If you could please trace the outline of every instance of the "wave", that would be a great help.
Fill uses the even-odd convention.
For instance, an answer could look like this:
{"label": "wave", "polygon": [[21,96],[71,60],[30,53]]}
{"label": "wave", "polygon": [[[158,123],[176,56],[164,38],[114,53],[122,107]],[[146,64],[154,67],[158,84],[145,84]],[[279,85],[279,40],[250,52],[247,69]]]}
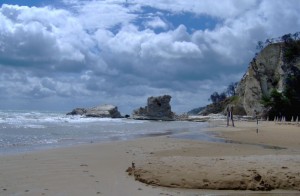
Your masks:
{"label": "wave", "polygon": [[26,128],[41,129],[45,128],[50,125],[65,124],[71,124],[94,123],[99,122],[122,123],[145,123],[142,121],[137,121],[125,119],[100,118],[95,118],[79,116],[73,116],[67,115],[63,113],[45,112],[27,111],[0,111],[0,127],[4,128],[8,126],[16,128]]}
{"label": "wave", "polygon": [[24,111],[0,111],[0,154],[13,151],[16,152],[24,150],[30,150],[50,147],[74,145],[84,143],[104,142],[118,140],[125,140],[143,137],[167,135],[174,135],[187,132],[194,132],[198,133],[202,126],[205,126],[205,124],[189,122],[175,122],[148,121],[128,119],[94,118],[87,118],[80,116],[69,116],[63,113]]}

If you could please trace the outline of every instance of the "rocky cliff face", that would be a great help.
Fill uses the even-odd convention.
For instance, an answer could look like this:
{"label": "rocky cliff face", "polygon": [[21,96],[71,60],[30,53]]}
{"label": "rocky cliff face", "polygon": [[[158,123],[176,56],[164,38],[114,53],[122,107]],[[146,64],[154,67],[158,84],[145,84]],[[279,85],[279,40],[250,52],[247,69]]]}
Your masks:
{"label": "rocky cliff face", "polygon": [[170,101],[171,100],[171,96],[169,95],[165,95],[163,96],[153,97],[149,97],[147,101],[147,106],[134,110],[132,116],[133,119],[152,120],[173,120],[174,118],[174,114],[171,110]]}
{"label": "rocky cliff face", "polygon": [[[282,92],[286,86],[285,81],[291,65],[285,62],[283,57],[284,53],[284,43],[277,43],[275,44],[271,44],[266,47],[254,58],[250,64],[246,73],[241,80],[238,85],[236,91],[239,98],[236,104],[238,106],[243,107],[247,115],[254,116],[256,112],[261,116],[265,111],[265,109],[261,103],[262,95],[269,95],[272,89],[276,89],[277,91]],[[300,70],[300,58],[296,58],[292,65]]]}

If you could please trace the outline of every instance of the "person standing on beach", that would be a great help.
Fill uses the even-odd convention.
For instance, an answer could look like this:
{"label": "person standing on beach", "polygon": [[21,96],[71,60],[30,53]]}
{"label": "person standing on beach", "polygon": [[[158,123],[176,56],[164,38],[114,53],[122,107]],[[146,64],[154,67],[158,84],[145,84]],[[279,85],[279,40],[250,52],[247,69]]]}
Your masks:
{"label": "person standing on beach", "polygon": [[227,110],[227,126],[229,126],[229,122],[231,119],[232,123],[233,128],[234,127],[233,112],[233,106],[230,107],[230,109],[228,105]]}

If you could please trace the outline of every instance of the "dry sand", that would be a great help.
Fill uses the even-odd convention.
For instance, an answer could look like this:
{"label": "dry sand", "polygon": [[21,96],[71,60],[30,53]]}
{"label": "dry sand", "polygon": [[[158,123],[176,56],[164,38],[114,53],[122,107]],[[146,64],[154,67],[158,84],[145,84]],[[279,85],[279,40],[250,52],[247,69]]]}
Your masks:
{"label": "dry sand", "polygon": [[[206,130],[228,139],[228,143],[218,143],[173,139],[166,136],[138,139],[133,141],[115,142],[104,144],[95,144],[14,155],[6,155],[0,156],[0,195],[55,195],[59,196],[100,195],[122,196],[137,195],[240,195],[260,195],[266,192],[248,190],[264,190],[277,189],[267,193],[279,195],[283,194],[296,195],[300,194],[300,127],[296,125],[276,125],[272,122],[263,122],[257,127],[255,122],[236,122],[236,127],[227,127],[223,123],[214,125]],[[133,172],[137,181],[124,171],[134,162],[136,167]],[[200,189],[247,189],[247,191],[227,191],[205,190]]]}
{"label": "dry sand", "polygon": [[300,191],[300,129],[298,126],[286,125],[275,125],[274,123],[264,122],[257,127],[255,123],[237,122],[235,127],[218,126],[209,130],[227,139],[222,143],[213,143],[193,141],[180,142],[169,140],[167,145],[174,145],[169,149],[154,151],[147,161],[133,172],[137,180],[150,184],[168,187],[179,187],[199,189],[243,190],[256,190],[266,191],[275,189],[296,190]]}

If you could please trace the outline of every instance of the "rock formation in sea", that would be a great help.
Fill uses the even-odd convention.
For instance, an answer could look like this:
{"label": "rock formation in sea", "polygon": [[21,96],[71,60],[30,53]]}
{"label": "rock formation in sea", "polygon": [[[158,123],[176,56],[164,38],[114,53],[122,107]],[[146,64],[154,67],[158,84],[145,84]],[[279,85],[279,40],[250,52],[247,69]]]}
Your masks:
{"label": "rock formation in sea", "polygon": [[71,112],[66,114],[69,115],[83,115],[87,117],[91,117],[106,118],[120,118],[122,117],[117,107],[113,105],[105,104],[106,105],[102,105],[90,108],[76,108]]}
{"label": "rock formation in sea", "polygon": [[71,111],[72,112],[67,113],[67,115],[84,115],[87,111],[87,109],[83,108],[76,108]]}
{"label": "rock formation in sea", "polygon": [[162,95],[164,96],[153,97],[149,97],[147,100],[147,106],[143,107],[140,107],[140,108],[133,111],[132,117],[133,119],[146,120],[174,120],[174,114],[171,110],[171,104],[170,106],[171,96],[169,95]]}

